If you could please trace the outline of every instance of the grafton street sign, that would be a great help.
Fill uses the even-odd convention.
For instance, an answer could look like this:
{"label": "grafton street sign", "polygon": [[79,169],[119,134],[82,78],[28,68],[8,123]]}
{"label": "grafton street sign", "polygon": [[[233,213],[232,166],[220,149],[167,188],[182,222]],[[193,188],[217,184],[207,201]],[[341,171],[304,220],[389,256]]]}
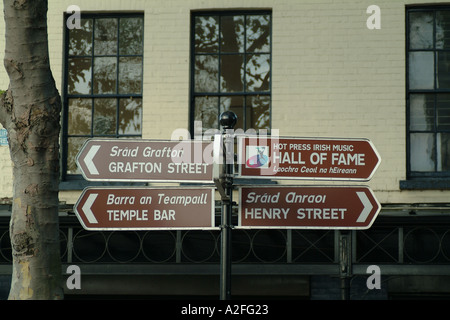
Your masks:
{"label": "grafton street sign", "polygon": [[195,182],[212,183],[218,169],[213,163],[213,143],[199,140],[166,141],[150,140],[123,140],[90,139],[85,142],[78,155],[76,161],[85,179],[91,181],[115,181],[134,182],[145,181],[168,182]]}

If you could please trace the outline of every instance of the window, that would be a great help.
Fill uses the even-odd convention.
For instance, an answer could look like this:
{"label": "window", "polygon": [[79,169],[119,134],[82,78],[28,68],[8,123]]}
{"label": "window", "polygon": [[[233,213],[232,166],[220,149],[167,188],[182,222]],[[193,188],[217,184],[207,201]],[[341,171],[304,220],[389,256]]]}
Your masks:
{"label": "window", "polygon": [[271,81],[271,12],[248,11],[246,12],[196,12],[192,14],[191,91],[191,130],[195,135],[203,132],[194,132],[194,121],[200,121],[203,131],[209,129],[219,129],[219,114],[225,111],[234,111],[239,118],[235,128],[248,129],[270,129]]}
{"label": "window", "polygon": [[97,14],[93,15],[84,14],[81,18],[81,29],[66,29],[65,57],[64,117],[62,150],[63,154],[63,180],[68,175],[80,174],[75,161],[77,154],[85,140],[92,137],[129,138],[141,137],[143,70],[143,43],[144,21],[142,14],[106,15]]}
{"label": "window", "polygon": [[432,177],[441,178],[450,178],[450,8],[438,7],[430,8],[418,7],[407,9],[407,96],[408,178]]}

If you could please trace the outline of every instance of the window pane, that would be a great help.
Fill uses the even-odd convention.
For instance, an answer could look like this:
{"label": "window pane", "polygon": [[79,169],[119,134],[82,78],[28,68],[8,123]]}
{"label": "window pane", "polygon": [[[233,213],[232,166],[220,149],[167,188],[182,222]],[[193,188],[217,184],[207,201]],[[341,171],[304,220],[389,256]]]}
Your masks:
{"label": "window pane", "polygon": [[247,16],[247,52],[270,52],[270,15],[256,15],[254,16]]}
{"label": "window pane", "polygon": [[437,135],[437,137],[438,142],[437,143],[439,147],[438,150],[438,159],[440,160],[438,164],[438,171],[450,171],[450,133],[441,133]]}
{"label": "window pane", "polygon": [[438,130],[450,130],[450,94],[438,94],[437,97],[437,122]]}
{"label": "window pane", "polygon": [[80,23],[81,25],[81,29],[74,28],[69,31],[69,46],[68,51],[69,55],[91,55],[92,51],[92,41],[93,19],[81,19]]}
{"label": "window pane", "polygon": [[221,19],[221,42],[222,40],[221,48],[221,52],[230,53],[244,53],[244,30],[245,32],[244,23],[244,16],[223,16]]}
{"label": "window pane", "polygon": [[412,171],[427,172],[435,172],[435,150],[434,135],[430,133],[410,133],[410,157],[411,169]]}
{"label": "window pane", "polygon": [[270,130],[270,96],[263,95],[265,96],[253,96],[247,97],[247,103],[246,107],[247,113],[247,129],[252,128],[256,130],[259,129],[265,129]]}
{"label": "window pane", "polygon": [[[267,92],[270,98],[271,77],[270,73],[271,63],[271,15],[238,13],[233,15],[227,13],[208,16],[203,16],[201,12],[194,18],[193,35],[193,47],[194,51],[193,64],[193,81],[192,88],[194,95],[193,107],[194,120],[202,123],[202,131],[198,124],[194,124],[195,135],[202,134],[208,129],[219,129],[218,118],[220,113],[227,110],[235,112],[238,117],[238,122],[234,128],[246,130],[256,125],[268,126],[269,121],[264,121],[265,117],[255,120],[264,112],[257,108],[253,109],[252,103],[247,99],[246,95]],[[269,102],[265,107],[270,119]]]}
{"label": "window pane", "polygon": [[221,57],[221,77],[220,75],[221,91],[224,92],[242,92],[244,87],[243,83],[244,69],[243,71],[244,55],[226,55]]}
{"label": "window pane", "polygon": [[92,99],[68,99],[68,135],[91,135],[92,113]]}
{"label": "window pane", "polygon": [[439,49],[446,49],[450,48],[450,12],[448,11],[437,11],[436,14],[436,48]]}
{"label": "window pane", "polygon": [[94,133],[96,135],[115,135],[116,131],[116,99],[95,99],[94,102],[94,123],[93,121]]}
{"label": "window pane", "polygon": [[234,112],[237,116],[238,117],[237,122],[234,129],[241,129],[245,130],[246,129],[244,125],[244,97],[242,96],[232,96],[230,97],[222,97],[220,100],[220,109],[219,114],[220,114],[225,111],[230,111]]}
{"label": "window pane", "polygon": [[127,99],[121,99],[120,102],[119,113],[120,111],[119,120],[119,134],[133,134],[140,135],[142,131],[141,129],[142,117],[142,99],[138,98],[131,98]]}
{"label": "window pane", "polygon": [[434,94],[410,94],[410,130],[419,131],[426,131],[433,130],[434,126]]}
{"label": "window pane", "polygon": [[70,174],[81,174],[81,172],[78,168],[77,164],[76,163],[76,157],[83,144],[88,138],[86,137],[69,137],[68,140],[68,145],[67,166],[67,173]]}
{"label": "window pane", "polygon": [[117,58],[113,57],[103,57],[99,58],[94,58],[94,94],[105,94],[116,93],[116,83],[117,79],[116,75],[117,71]]}
{"label": "window pane", "polygon": [[131,18],[120,18],[120,28],[119,53],[122,55],[138,55],[143,53],[143,42],[144,22],[143,18],[138,18],[135,17]]}
{"label": "window pane", "polygon": [[95,20],[95,35],[94,39],[95,43],[95,49],[94,51],[95,55],[117,55],[117,18],[103,18]]}
{"label": "window pane", "polygon": [[[67,165],[67,174],[81,174],[76,165],[75,159],[84,141],[90,137],[100,137],[104,136],[117,137],[121,135],[134,136],[140,136],[142,131],[142,98],[135,95],[142,95],[144,23],[144,17],[135,14],[118,17],[108,17],[100,15],[81,19],[81,29],[66,29],[67,42],[66,46],[67,58],[66,62],[67,126],[67,159],[63,159]],[[81,95],[86,98],[77,98]]]}
{"label": "window pane", "polygon": [[248,60],[246,66],[246,77],[247,91],[268,91],[270,87],[270,54],[256,54],[254,55],[249,55]]}
{"label": "window pane", "polygon": [[218,52],[219,46],[219,28],[218,17],[214,16],[200,16],[195,18],[195,53],[214,53]]}
{"label": "window pane", "polygon": [[437,88],[450,88],[450,53],[448,52],[437,52],[437,71],[436,82]]}
{"label": "window pane", "polygon": [[92,65],[92,60],[89,58],[69,58],[68,61],[68,94],[91,94],[91,87]]}
{"label": "window pane", "polygon": [[411,12],[409,15],[409,31],[410,49],[433,49],[433,13],[429,12]]}
{"label": "window pane", "polygon": [[195,60],[195,92],[218,92],[218,68],[219,64],[218,60],[218,56],[214,55],[215,56],[197,56]]}
{"label": "window pane", "polygon": [[409,89],[434,89],[434,52],[409,52]]}
{"label": "window pane", "polygon": [[138,94],[142,92],[142,57],[121,57],[119,60],[119,93],[133,93]]}
{"label": "window pane", "polygon": [[195,132],[194,135],[202,135],[206,130],[211,129],[218,129],[218,97],[195,97],[194,116],[194,121],[200,121],[202,125],[202,132]]}

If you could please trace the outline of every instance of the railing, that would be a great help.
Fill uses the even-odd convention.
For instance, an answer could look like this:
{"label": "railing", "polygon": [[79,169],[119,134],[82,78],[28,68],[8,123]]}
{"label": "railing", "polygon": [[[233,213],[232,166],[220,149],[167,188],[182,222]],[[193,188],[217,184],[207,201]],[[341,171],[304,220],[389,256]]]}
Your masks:
{"label": "railing", "polygon": [[354,262],[359,263],[395,263],[400,264],[404,263],[411,264],[450,264],[450,226],[429,225],[423,226],[412,226],[378,227],[365,231],[356,233],[354,237],[356,240],[356,254]]}
{"label": "railing", "polygon": [[[191,230],[181,231],[119,231],[109,232],[87,231],[82,228],[74,216],[61,217],[60,229],[61,251],[62,262],[66,264],[76,264],[159,265],[193,265],[218,264],[220,259],[220,232]],[[416,266],[422,268],[413,272],[426,274],[428,266],[444,266],[450,276],[450,252],[450,221],[439,219],[391,219],[385,215],[379,217],[374,225],[368,230],[349,232],[351,243],[351,260],[353,265],[395,265],[398,271],[404,266]],[[335,230],[292,230],[288,229],[248,230],[235,229],[232,233],[232,260],[234,265],[299,265],[339,265],[340,254],[339,239],[342,232]],[[9,240],[8,219],[2,219],[0,223],[0,265],[11,265],[11,246]],[[298,268],[299,274],[303,270]]]}

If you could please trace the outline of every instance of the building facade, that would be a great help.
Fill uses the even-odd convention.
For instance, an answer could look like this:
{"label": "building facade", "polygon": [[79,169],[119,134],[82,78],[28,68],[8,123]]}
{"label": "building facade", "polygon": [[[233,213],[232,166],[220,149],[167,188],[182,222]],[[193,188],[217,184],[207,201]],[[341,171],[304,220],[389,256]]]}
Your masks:
{"label": "building facade", "polygon": [[[48,18],[50,60],[53,73],[63,101],[61,144],[61,181],[60,188],[62,251],[64,265],[80,264],[83,279],[82,290],[65,290],[68,295],[218,296],[218,234],[211,232],[172,232],[90,233],[82,229],[73,214],[73,207],[84,187],[95,184],[83,180],[74,160],[84,140],[95,136],[125,139],[172,139],[177,129],[187,129],[192,136],[201,135],[208,129],[219,129],[218,115],[223,111],[232,110],[239,116],[237,127],[245,130],[278,130],[281,136],[306,137],[369,138],[376,147],[383,161],[369,184],[382,206],[377,222],[368,231],[349,231],[349,262],[344,273],[340,270],[343,233],[337,231],[283,230],[235,232],[233,295],[241,296],[291,297],[312,299],[341,298],[341,279],[349,279],[350,297],[386,299],[407,296],[450,296],[450,137],[450,27],[450,2],[401,0],[355,1],[270,0],[222,1],[197,0],[147,1],[77,1],[82,20],[74,21],[73,11],[67,11],[72,1],[49,1]],[[12,168],[7,141],[0,143],[1,254],[0,259],[2,278],[7,283],[9,268],[7,232],[12,193]],[[367,290],[368,265],[379,265],[382,279],[381,289]],[[4,71],[0,77],[0,89],[8,87],[8,77]],[[0,37],[0,52],[4,53],[4,38]],[[0,30],[4,30],[4,21],[0,18]],[[301,181],[306,185],[319,183]]]}

